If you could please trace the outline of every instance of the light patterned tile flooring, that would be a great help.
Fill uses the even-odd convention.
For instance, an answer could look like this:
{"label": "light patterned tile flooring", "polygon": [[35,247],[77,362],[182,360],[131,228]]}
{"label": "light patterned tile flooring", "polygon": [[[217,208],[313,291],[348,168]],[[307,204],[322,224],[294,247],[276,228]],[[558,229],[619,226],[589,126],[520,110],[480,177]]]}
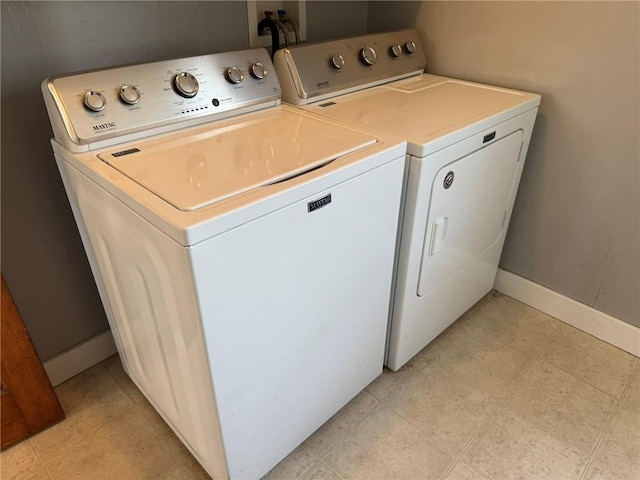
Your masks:
{"label": "light patterned tile flooring", "polygon": [[[640,480],[640,359],[496,292],[490,293],[397,373],[387,370],[277,466],[265,476],[265,480],[295,479],[308,480],[392,479],[409,480],[541,480]],[[65,421],[2,453],[1,480],[145,479],[164,480],[192,480],[209,478],[124,373],[117,355],[55,388],[67,415]]]}

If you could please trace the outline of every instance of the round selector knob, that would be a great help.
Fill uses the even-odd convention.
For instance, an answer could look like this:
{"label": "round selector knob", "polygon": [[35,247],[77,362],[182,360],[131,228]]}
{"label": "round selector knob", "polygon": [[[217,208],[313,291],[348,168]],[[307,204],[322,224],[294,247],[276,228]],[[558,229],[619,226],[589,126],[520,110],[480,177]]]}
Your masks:
{"label": "round selector knob", "polygon": [[140,99],[140,91],[133,85],[126,84],[121,86],[119,93],[119,97],[121,101],[125,103],[130,105],[134,105],[138,103]]}
{"label": "round selector knob", "polygon": [[175,91],[181,96],[186,98],[190,98],[195,97],[199,89],[199,85],[197,80],[191,73],[183,72],[176,75],[173,80],[173,86]]}
{"label": "round selector knob", "polygon": [[233,84],[237,84],[241,83],[244,79],[244,75],[240,68],[236,66],[233,66],[226,69],[225,73],[225,77],[229,82]]}
{"label": "round selector knob", "polygon": [[416,45],[415,42],[411,41],[409,41],[405,43],[404,48],[405,52],[410,55],[414,53],[416,49]]}
{"label": "round selector knob", "polygon": [[90,91],[85,92],[83,99],[84,106],[89,110],[95,112],[99,112],[103,110],[106,105],[106,101],[104,96],[99,92],[92,90],[88,90]]}
{"label": "round selector knob", "polygon": [[250,74],[255,78],[261,80],[259,79],[264,79],[267,75],[268,72],[264,64],[260,62],[255,62],[250,68]]}
{"label": "round selector knob", "polygon": [[367,46],[360,50],[360,58],[363,63],[368,66],[371,66],[375,64],[377,60],[377,55],[375,51],[372,47]]}
{"label": "round selector knob", "polygon": [[390,54],[394,57],[396,58],[400,56],[402,52],[402,48],[401,45],[396,43],[397,44],[393,44],[390,48]]}
{"label": "round selector knob", "polygon": [[344,59],[342,55],[338,53],[337,53],[332,56],[331,61],[331,66],[336,69],[339,70],[344,66]]}

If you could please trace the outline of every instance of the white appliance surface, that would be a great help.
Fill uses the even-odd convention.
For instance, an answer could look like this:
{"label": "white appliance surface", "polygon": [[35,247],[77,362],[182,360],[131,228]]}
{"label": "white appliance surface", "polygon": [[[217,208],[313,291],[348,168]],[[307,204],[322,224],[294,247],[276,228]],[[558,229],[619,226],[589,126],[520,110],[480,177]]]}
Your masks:
{"label": "white appliance surface", "polygon": [[[260,478],[382,372],[406,144],[393,136],[372,134],[280,105],[273,95],[279,89],[267,52],[261,50],[198,57],[191,69],[191,58],[118,69],[45,80],[43,91],[55,134],[53,149],[125,370],[212,478]],[[138,103],[128,104],[117,97],[122,88],[118,77],[127,73],[127,101],[134,85],[139,91]],[[194,96],[187,100],[173,90],[176,76]],[[194,85],[200,83],[202,96],[226,90],[228,94],[200,98]],[[239,107],[214,110],[221,100]],[[253,77],[252,71],[268,72],[267,80]],[[207,76],[226,71],[227,79]],[[160,128],[153,111],[159,112]]]}
{"label": "white appliance surface", "polygon": [[[415,71],[416,62],[424,67],[424,55],[415,31],[404,30],[290,48],[276,53],[274,61],[283,89],[283,100],[343,125],[356,125],[373,132],[394,134],[407,140],[407,157],[401,231],[399,236],[385,365],[396,371],[493,288],[496,273],[540,99],[539,95],[437,76]],[[339,69],[331,62],[338,53],[345,59]],[[314,90],[314,85],[330,85],[331,95],[323,94],[323,88]],[[362,81],[355,87],[352,78],[360,73]],[[343,74],[349,79],[341,89]],[[315,90],[315,96],[300,93]]]}
{"label": "white appliance surface", "polygon": [[[176,134],[169,138],[146,142],[133,154],[120,156],[121,148],[112,149],[99,153],[99,157],[119,171],[180,210],[187,211],[199,209],[232,196],[286,179],[321,166],[339,157],[377,143],[375,138],[361,133],[337,127],[329,123],[281,109],[277,109],[250,121],[201,133],[192,137]],[[319,137],[327,140],[319,143]]]}
{"label": "white appliance surface", "polygon": [[417,76],[336,98],[328,102],[310,104],[306,110],[334,119],[382,132],[392,133],[408,141],[408,153],[413,156],[424,157],[450,144],[463,139],[483,129],[531,109],[539,97],[537,95],[493,87],[426,74]]}

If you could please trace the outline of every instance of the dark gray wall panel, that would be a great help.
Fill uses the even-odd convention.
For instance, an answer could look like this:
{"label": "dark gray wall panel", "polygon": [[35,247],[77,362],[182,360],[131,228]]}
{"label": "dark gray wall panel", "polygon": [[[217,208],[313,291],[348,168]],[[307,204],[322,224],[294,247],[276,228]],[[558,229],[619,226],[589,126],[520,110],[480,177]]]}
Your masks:
{"label": "dark gray wall panel", "polygon": [[360,35],[367,33],[367,20],[368,2],[364,1],[318,1],[307,3],[307,18],[308,24],[307,41],[312,42],[334,39],[351,36]]}

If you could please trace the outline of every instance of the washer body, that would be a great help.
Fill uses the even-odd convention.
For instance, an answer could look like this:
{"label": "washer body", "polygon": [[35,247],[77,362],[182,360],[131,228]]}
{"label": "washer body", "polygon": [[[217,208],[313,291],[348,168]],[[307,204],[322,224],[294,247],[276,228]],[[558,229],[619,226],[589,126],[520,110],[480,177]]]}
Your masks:
{"label": "washer body", "polygon": [[[56,137],[51,143],[125,370],[212,478],[260,478],[381,373],[406,146],[402,140],[344,127],[279,104],[280,89],[266,50],[259,49],[98,71],[47,79],[42,88]],[[199,84],[198,94],[186,99],[171,86],[172,74],[192,73],[185,90]],[[84,91],[100,92],[107,107],[96,113],[83,106]],[[118,99],[120,82],[127,82],[140,92],[139,102],[131,104]],[[251,83],[230,84],[221,73],[236,65]],[[271,74],[265,79],[249,79],[248,70],[258,62]]]}
{"label": "washer body", "polygon": [[[424,55],[415,31],[405,30],[285,49],[276,53],[274,60],[283,89],[283,100],[342,124],[357,125],[375,132],[385,132],[400,136],[408,141],[402,220],[396,259],[393,307],[390,314],[386,361],[388,367],[396,371],[493,288],[498,265],[540,100],[537,95],[422,73]],[[367,48],[377,49],[377,62],[372,66],[360,61],[357,54]],[[327,60],[337,52],[344,56],[344,65],[340,71],[330,67]],[[401,46],[414,45],[412,52]]]}

